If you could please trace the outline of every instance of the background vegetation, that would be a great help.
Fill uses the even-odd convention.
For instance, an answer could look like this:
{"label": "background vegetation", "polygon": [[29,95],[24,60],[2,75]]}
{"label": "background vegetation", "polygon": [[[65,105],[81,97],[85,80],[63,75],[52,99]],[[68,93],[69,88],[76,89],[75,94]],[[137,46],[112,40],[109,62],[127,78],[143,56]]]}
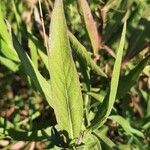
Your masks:
{"label": "background vegetation", "polygon": [[[150,150],[150,55],[150,0],[144,0],[63,0],[56,0],[55,6],[53,0],[44,0],[40,1],[36,0],[1,0],[0,3],[0,149],[9,149],[13,150],[20,149],[66,149],[96,149],[145,150]],[[67,86],[69,101],[69,107],[73,120],[72,130],[67,125],[68,117],[67,119],[68,112],[65,108],[68,106],[63,95],[65,86]],[[71,45],[72,54],[67,51]],[[54,50],[48,56],[49,50]],[[70,44],[67,43],[70,39]],[[80,81],[78,84],[78,77]]]}

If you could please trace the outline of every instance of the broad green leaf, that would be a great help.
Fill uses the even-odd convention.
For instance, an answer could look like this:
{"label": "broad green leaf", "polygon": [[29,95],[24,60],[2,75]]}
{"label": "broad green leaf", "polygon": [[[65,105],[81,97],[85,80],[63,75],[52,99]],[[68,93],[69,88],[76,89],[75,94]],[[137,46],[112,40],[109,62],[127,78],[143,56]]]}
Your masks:
{"label": "broad green leaf", "polygon": [[109,119],[110,119],[117,122],[119,124],[120,124],[125,131],[126,133],[131,135],[134,134],[140,137],[144,138],[144,134],[140,131],[136,129],[135,129],[132,127],[131,126],[127,120],[122,117],[118,115],[112,115],[114,116],[110,116]]}
{"label": "broad green leaf", "polygon": [[25,52],[22,47],[13,33],[12,34],[12,38],[14,47],[17,52],[20,59],[21,63],[23,66],[25,70],[24,70],[27,75],[29,75],[29,76],[33,82],[38,91],[40,91],[43,96],[44,94],[44,96],[48,102],[51,107],[52,107],[51,94],[50,87],[49,83],[45,80],[38,70],[34,65],[30,58],[29,57]]}
{"label": "broad green leaf", "polygon": [[137,81],[140,74],[143,70],[145,67],[147,63],[150,59],[150,56],[148,56],[140,62],[136,67],[129,72],[130,73],[125,76],[121,77],[120,81],[119,82],[117,96],[117,98],[121,98],[122,97],[129,91],[130,91],[131,88],[136,82]]}
{"label": "broad green leaf", "polygon": [[79,136],[81,128],[83,113],[83,104],[80,86],[78,75],[73,60],[71,53],[71,50],[68,37],[67,31],[67,27],[64,14],[63,5],[63,1],[61,0],[56,0],[55,2],[53,11],[51,19],[50,30],[50,38],[49,59],[49,67],[50,77],[52,96],[54,109],[56,116],[56,117],[58,124],[62,130],[66,130],[68,133],[70,138],[73,139],[78,136]]}
{"label": "broad green leaf", "polygon": [[71,32],[68,32],[69,38],[71,43],[74,50],[81,62],[87,66],[89,66],[92,70],[93,71],[97,74],[100,75],[107,77],[107,75],[101,70],[99,66],[96,65],[96,64],[91,58],[88,53],[86,49],[77,39]]}
{"label": "broad green leaf", "polygon": [[122,33],[120,42],[116,57],[116,58],[113,71],[112,76],[110,88],[110,91],[106,96],[102,104],[98,108],[98,112],[97,112],[95,117],[93,121],[92,122],[91,128],[96,128],[102,126],[104,124],[111,112],[116,99],[117,90],[119,81],[120,70],[121,68],[121,64],[123,52],[125,42],[126,26],[126,21],[124,24]]}

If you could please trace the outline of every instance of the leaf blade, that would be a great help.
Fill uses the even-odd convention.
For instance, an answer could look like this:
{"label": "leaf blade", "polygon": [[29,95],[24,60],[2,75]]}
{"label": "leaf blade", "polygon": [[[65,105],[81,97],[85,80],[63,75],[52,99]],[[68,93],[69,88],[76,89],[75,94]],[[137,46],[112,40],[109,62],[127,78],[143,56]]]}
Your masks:
{"label": "leaf blade", "polygon": [[73,48],[74,48],[75,52],[80,60],[82,60],[83,63],[91,68],[91,70],[93,70],[96,74],[101,75],[105,77],[107,77],[107,75],[101,70],[99,66],[97,66],[97,65],[91,58],[88,53],[86,49],[77,39],[72,33],[68,31],[69,38]]}
{"label": "leaf blade", "polygon": [[80,85],[76,69],[73,60],[69,43],[69,40],[67,34],[67,27],[64,14],[63,5],[63,1],[61,0],[56,0],[55,2],[51,20],[50,31],[50,39],[49,60],[49,72],[50,72],[52,95],[54,102],[54,110],[56,114],[56,118],[59,126],[63,130],[67,131],[71,139],[72,138],[77,137],[79,134],[81,129],[83,110],[83,105],[81,92]]}
{"label": "leaf blade", "polygon": [[18,41],[15,35],[14,34],[13,32],[12,34],[12,38],[14,47],[17,53],[24,68],[25,73],[30,77],[33,82],[35,86],[46,99],[51,107],[53,107],[52,104],[50,89],[50,85],[40,73],[33,63],[30,58],[24,51],[22,47]]}
{"label": "leaf blade", "polygon": [[100,36],[97,28],[96,23],[93,17],[88,3],[87,0],[77,0],[79,11],[80,13],[86,28],[88,35],[90,39],[90,40],[94,53],[97,53],[99,49],[101,42],[101,36]]}
{"label": "leaf blade", "polygon": [[145,58],[134,68],[125,76],[121,77],[120,81],[119,82],[117,96],[119,98],[123,97],[131,88],[136,82],[137,81],[140,74],[143,70],[147,63],[150,59],[150,55]]}
{"label": "leaf blade", "polygon": [[124,46],[125,44],[126,27],[126,21],[124,24],[122,33],[120,42],[118,50],[116,57],[116,60],[114,66],[111,82],[110,90],[106,96],[104,100],[102,105],[97,109],[99,109],[93,121],[92,120],[92,125],[88,128],[94,128],[92,129],[102,126],[104,124],[110,114],[116,99],[118,84],[119,84],[119,80],[121,65],[122,58]]}

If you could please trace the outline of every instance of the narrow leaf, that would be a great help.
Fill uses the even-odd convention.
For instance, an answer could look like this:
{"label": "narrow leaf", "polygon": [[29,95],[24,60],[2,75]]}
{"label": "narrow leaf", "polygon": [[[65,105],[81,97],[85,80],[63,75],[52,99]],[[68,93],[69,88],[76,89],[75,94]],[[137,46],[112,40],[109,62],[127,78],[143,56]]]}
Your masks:
{"label": "narrow leaf", "polygon": [[48,83],[43,77],[38,70],[34,65],[30,58],[29,57],[25,52],[22,47],[13,33],[12,34],[12,38],[14,47],[17,52],[21,62],[25,70],[24,70],[29,77],[30,77],[34,84],[37,89],[38,90],[40,91],[43,96],[44,94],[44,96],[48,102],[51,107],[52,105],[51,98],[50,85]]}
{"label": "narrow leaf", "polygon": [[10,44],[11,43],[10,38],[7,27],[5,23],[4,18],[2,13],[1,6],[0,7],[0,34],[3,38],[4,40]]}
{"label": "narrow leaf", "polygon": [[6,41],[4,41],[0,36],[0,53],[7,58],[16,62],[19,62],[19,59],[16,52],[13,47],[12,44],[10,46],[8,42],[7,44]]}
{"label": "narrow leaf", "polygon": [[102,126],[105,122],[110,114],[116,99],[117,90],[119,81],[120,70],[121,68],[121,64],[123,52],[125,41],[126,27],[126,23],[125,21],[122,33],[120,42],[116,57],[116,58],[113,71],[112,76],[111,82],[110,91],[106,96],[102,105],[100,107],[99,105],[98,111],[93,121],[92,122],[91,128],[92,126],[92,128],[96,128]]}
{"label": "narrow leaf", "polygon": [[31,59],[33,62],[36,68],[37,67],[38,69],[38,53],[37,52],[38,48],[36,44],[31,40],[29,38],[29,45],[30,51]]}
{"label": "narrow leaf", "polygon": [[96,23],[94,20],[93,16],[92,16],[90,8],[88,4],[87,0],[79,0],[77,1],[78,3],[79,11],[83,20],[87,31],[92,45],[92,46],[95,54],[96,53],[98,52],[101,40],[101,36],[100,38],[97,28]]}
{"label": "narrow leaf", "polygon": [[139,63],[135,68],[130,71],[128,75],[121,77],[120,81],[119,82],[117,96],[117,98],[119,98],[123,97],[126,93],[130,91],[131,88],[136,82],[137,81],[140,74],[143,70],[145,67],[147,63],[150,59],[150,55],[148,56]]}
{"label": "narrow leaf", "polygon": [[49,60],[49,69],[51,81],[51,86],[53,102],[54,109],[56,116],[56,117],[58,124],[62,130],[66,130],[68,133],[70,138],[72,139],[78,136],[80,132],[81,128],[83,112],[83,104],[80,86],[78,75],[73,60],[71,53],[71,49],[69,44],[69,40],[67,34],[67,27],[64,14],[63,5],[63,1],[61,0],[56,0],[55,2],[53,11],[51,19],[50,32],[50,39]]}
{"label": "narrow leaf", "polygon": [[0,56],[0,64],[2,64],[12,71],[15,72],[19,70],[19,65],[8,59],[4,57]]}
{"label": "narrow leaf", "polygon": [[[48,70],[49,69],[48,65],[49,67],[48,62],[48,56],[43,52],[46,52],[46,49],[41,41],[40,41],[34,36],[29,32],[28,32],[27,36],[30,41],[33,45],[33,49],[35,52],[37,48],[38,49],[37,53],[38,51],[38,54],[43,62],[47,69]],[[37,58],[35,58],[35,61],[37,65]],[[34,56],[34,53],[33,54]]]}
{"label": "narrow leaf", "polygon": [[1,53],[6,57],[10,59],[18,62],[19,60],[17,54],[12,45],[11,37],[10,36],[6,25],[4,19],[1,8],[1,5],[0,8],[0,53]]}
{"label": "narrow leaf", "polygon": [[69,38],[73,48],[78,57],[82,62],[83,63],[87,66],[89,66],[96,74],[101,75],[107,77],[107,75],[101,70],[99,66],[96,65],[96,64],[91,58],[88,53],[86,49],[77,39],[71,32],[68,32]]}
{"label": "narrow leaf", "polygon": [[109,102],[107,114],[106,116],[108,117],[111,112],[112,109],[116,98],[117,91],[119,80],[121,65],[122,58],[123,52],[124,47],[125,43],[126,27],[126,23],[125,21],[123,29],[120,43],[119,48],[117,52],[116,60],[115,62],[113,71],[112,76],[111,85],[110,89]]}
{"label": "narrow leaf", "polygon": [[140,131],[136,129],[135,129],[132,127],[130,125],[128,121],[122,117],[118,115],[113,115],[115,116],[110,116],[109,119],[110,119],[117,122],[119,124],[120,124],[125,131],[126,133],[131,135],[134,134],[140,137],[144,138],[144,134]]}
{"label": "narrow leaf", "polygon": [[106,144],[111,148],[115,147],[117,145],[103,133],[96,131],[92,133],[94,134]]}

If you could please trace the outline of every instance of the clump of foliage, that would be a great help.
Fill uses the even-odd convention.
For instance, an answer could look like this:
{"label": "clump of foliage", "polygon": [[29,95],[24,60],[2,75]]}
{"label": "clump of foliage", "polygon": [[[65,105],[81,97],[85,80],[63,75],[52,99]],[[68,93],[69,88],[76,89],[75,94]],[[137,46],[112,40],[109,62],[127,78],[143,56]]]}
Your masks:
{"label": "clump of foliage", "polygon": [[0,147],[13,149],[16,145],[13,143],[21,144],[15,141],[24,141],[21,148],[28,149],[38,147],[36,144],[40,141],[42,144],[39,149],[94,149],[98,150],[103,149],[137,149],[142,150],[149,149],[150,141],[149,137],[150,131],[150,67],[149,63],[150,57],[150,30],[149,1],[143,0],[138,1],[134,0],[97,0],[93,1],[81,0],[74,1],[64,0],[37,0],[20,2],[19,0],[6,0],[0,2],[0,79],[2,80],[0,84],[1,91],[0,96]]}

